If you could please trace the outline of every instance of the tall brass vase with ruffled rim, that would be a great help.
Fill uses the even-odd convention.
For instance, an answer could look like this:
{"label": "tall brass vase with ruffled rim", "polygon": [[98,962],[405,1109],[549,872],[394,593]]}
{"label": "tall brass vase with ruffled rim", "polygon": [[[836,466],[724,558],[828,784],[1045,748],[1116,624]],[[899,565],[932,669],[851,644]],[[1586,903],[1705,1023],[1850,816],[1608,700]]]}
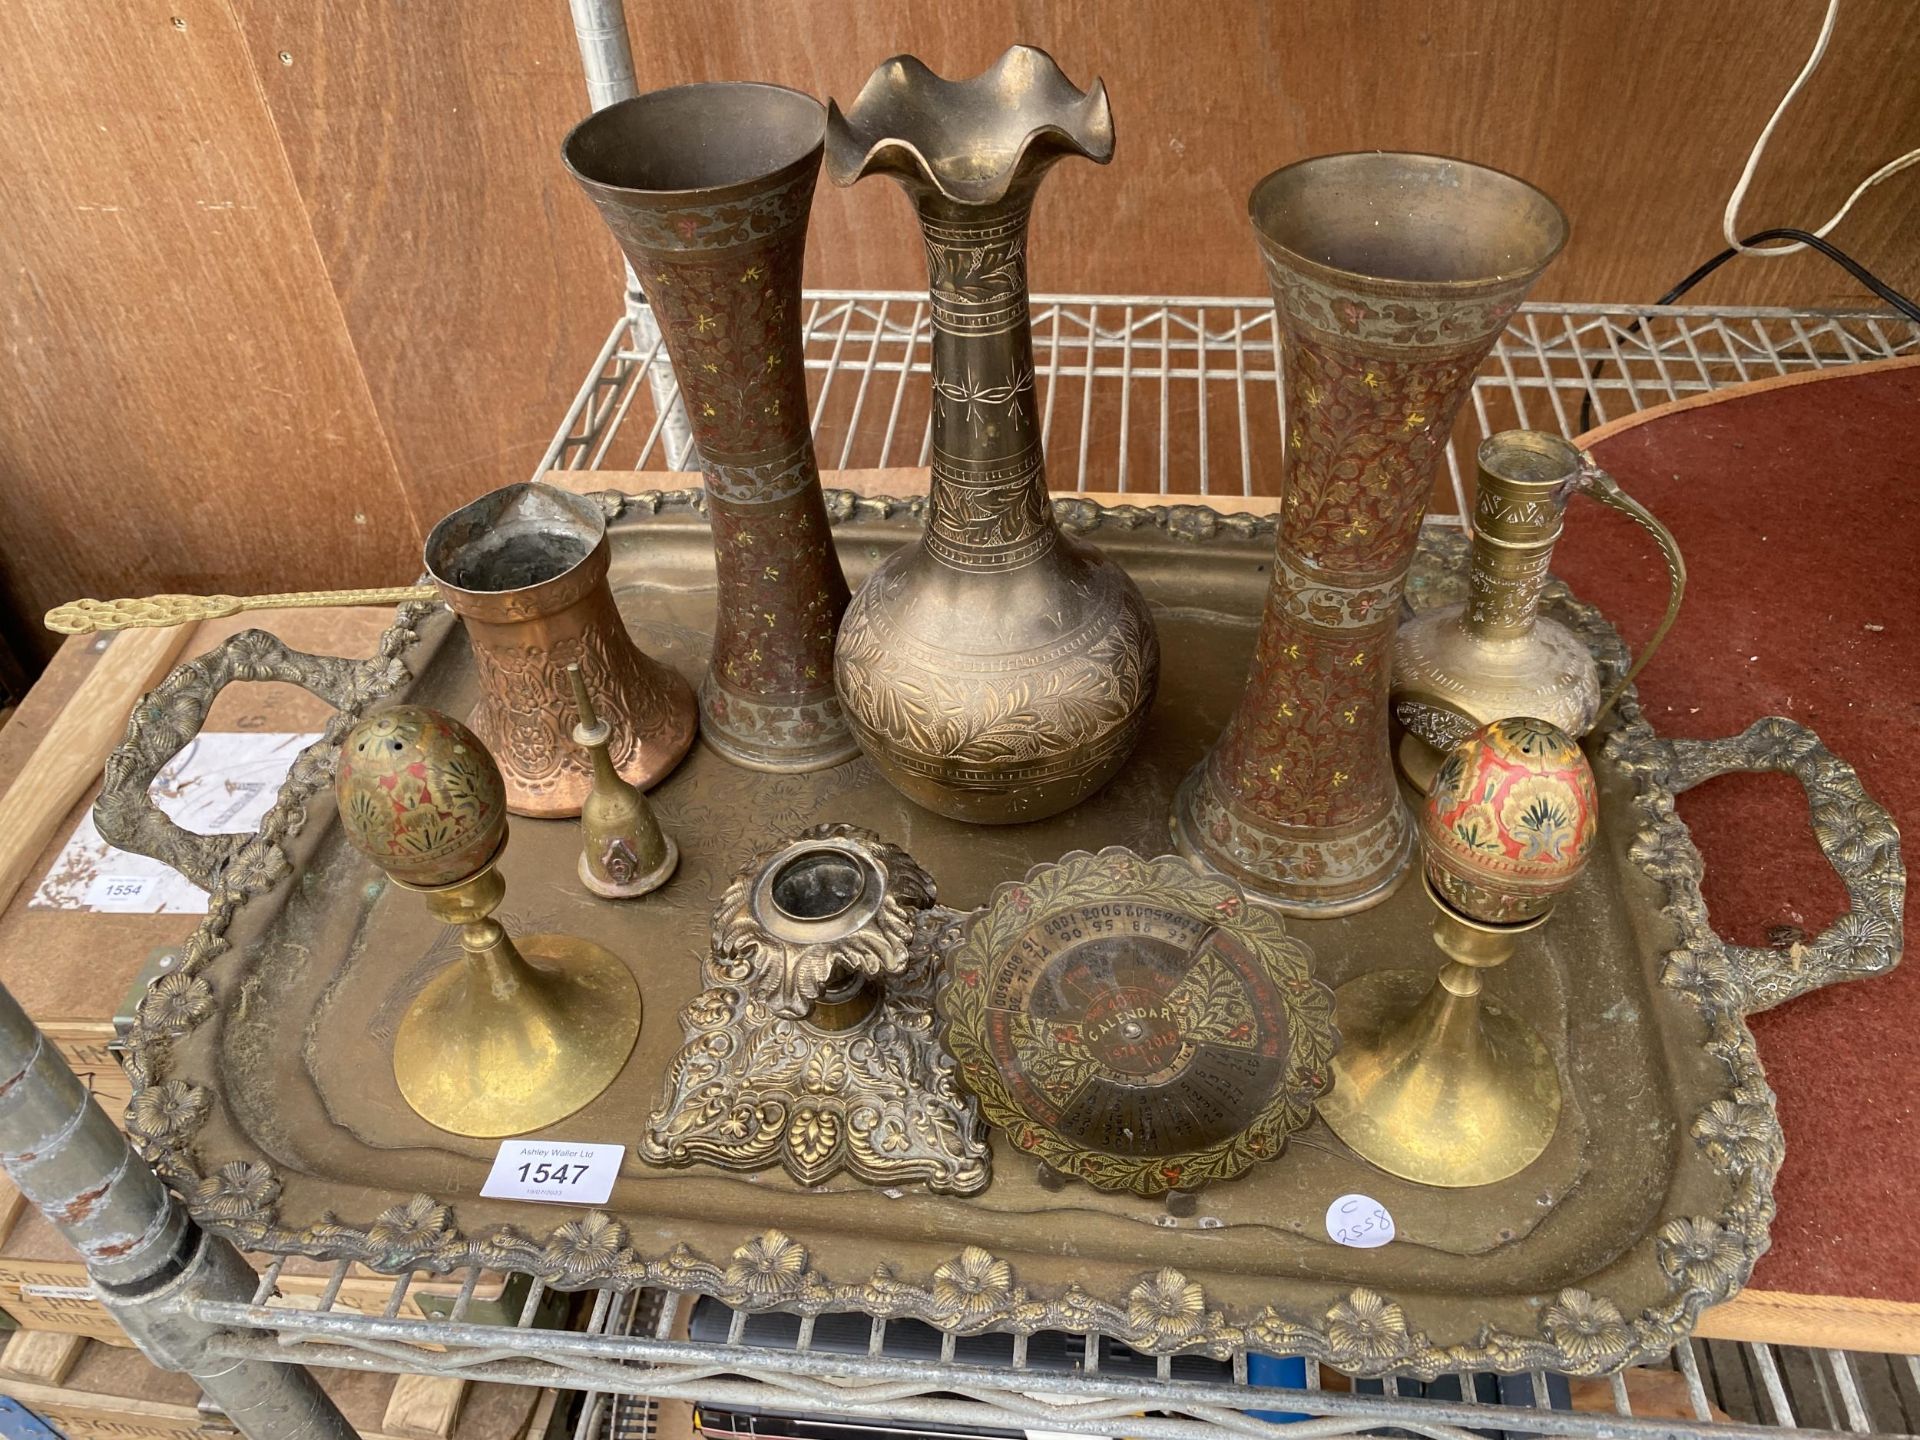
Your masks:
{"label": "tall brass vase with ruffled rim", "polygon": [[1249,208],[1274,296],[1288,427],[1282,461],[1282,497],[1274,570],[1246,690],[1220,738],[1177,795],[1171,827],[1178,847],[1291,914],[1315,918],[1359,911],[1388,897],[1406,872],[1415,833],[1398,791],[1388,745],[1390,660],[1400,596],[1456,413],[1506,320],[1566,240],[1567,220],[1547,195],[1503,172],[1442,157],[1367,151],[1307,159],[1268,175],[1252,191]]}
{"label": "tall brass vase with ruffled rim", "polygon": [[701,734],[725,758],[754,770],[803,771],[830,767],[858,753],[832,686],[833,639],[850,594],[831,538],[811,435],[800,314],[803,253],[824,138],[825,110],[810,96],[772,85],[713,82],[651,92],[605,107],[575,127],[563,143],[564,162],[598,208],[631,264],[665,336],[702,466],[714,541],[718,588],[713,652],[699,695]]}
{"label": "tall brass vase with ruffled rim", "polygon": [[1137,743],[1158,682],[1158,642],[1149,609],[1130,577],[1093,547],[1060,532],[1051,510],[1036,403],[1025,255],[1029,210],[1046,171],[1068,154],[1106,163],[1113,153],[1112,119],[1103,86],[1080,92],[1042,50],[1016,46],[979,77],[951,83],[904,55],[882,63],[845,114],[829,103],[827,169],[836,184],[884,173],[898,182],[916,206],[928,263],[932,321],[932,450],[929,517],[921,544],[888,558],[855,596],[842,625],[835,662],[838,692],[861,746],[895,788],[930,811],[977,824],[1037,820],[1069,808],[1113,777]]}

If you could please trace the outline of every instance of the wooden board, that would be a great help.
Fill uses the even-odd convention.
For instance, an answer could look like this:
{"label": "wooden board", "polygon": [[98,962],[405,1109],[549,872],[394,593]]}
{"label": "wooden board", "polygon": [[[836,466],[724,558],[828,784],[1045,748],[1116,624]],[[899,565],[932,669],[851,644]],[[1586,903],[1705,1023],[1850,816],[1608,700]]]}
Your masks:
{"label": "wooden board", "polygon": [[13,1333],[0,1351],[0,1381],[16,1381],[57,1386],[63,1383],[87,1341],[80,1336],[22,1329]]}
{"label": "wooden board", "polygon": [[[200,1411],[198,1386],[186,1375],[158,1370],[136,1352],[84,1343],[64,1384],[0,1378],[0,1391],[44,1418],[69,1440],[210,1440],[233,1435],[232,1425],[218,1415]],[[470,1386],[471,1400],[450,1436],[455,1440],[539,1440],[531,1426],[553,1392],[526,1387],[477,1382]],[[311,1372],[365,1440],[389,1440],[383,1424],[395,1391],[407,1379],[350,1370],[316,1368]],[[392,1440],[418,1440],[412,1436],[395,1436]]]}
{"label": "wooden board", "polygon": [[0,367],[0,453],[8,457],[0,498],[0,592],[41,655],[53,647],[30,617],[79,593],[269,589],[290,563],[319,584],[412,573],[418,549],[394,468],[274,130],[258,94],[257,65],[223,0],[88,9],[58,0],[18,0],[0,7],[0,50],[13,57],[0,111],[11,144],[0,187],[8,239],[0,306],[8,341]]}

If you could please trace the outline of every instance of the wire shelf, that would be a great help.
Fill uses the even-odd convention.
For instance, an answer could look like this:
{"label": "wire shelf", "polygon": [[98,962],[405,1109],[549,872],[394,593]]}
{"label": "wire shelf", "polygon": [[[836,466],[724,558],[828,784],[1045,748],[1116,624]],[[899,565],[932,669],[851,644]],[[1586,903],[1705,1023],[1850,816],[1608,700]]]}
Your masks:
{"label": "wire shelf", "polygon": [[[311,1310],[273,1304],[280,1262],[269,1262],[251,1304],[195,1301],[194,1314],[223,1328],[213,1348],[230,1356],[587,1390],[573,1440],[642,1432],[648,1415],[621,1397],[676,1398],[743,1412],[818,1415],[1019,1434],[1034,1431],[1192,1440],[1228,1433],[1302,1440],[1384,1430],[1449,1440],[1491,1435],[1640,1440],[1677,1436],[1764,1440],[1790,1430],[1819,1435],[1906,1434],[1920,1427],[1920,1358],[1693,1339],[1666,1358],[1681,1414],[1638,1415],[1625,1379],[1583,1383],[1576,1409],[1564,1384],[1537,1372],[1490,1393],[1483,1377],[1463,1376],[1445,1390],[1386,1380],[1375,1395],[1324,1387],[1313,1365],[1304,1391],[1250,1387],[1245,1360],[1138,1356],[1102,1336],[956,1337],[870,1317],[745,1316],[684,1293],[598,1291],[582,1330],[535,1329],[545,1290],[534,1280],[515,1327],[468,1323],[478,1272],[469,1272],[447,1319],[402,1317],[410,1277],[398,1278],[382,1315],[352,1314],[335,1304],[349,1267],[341,1264]],[[1255,300],[1062,295],[1033,301],[1037,382],[1054,489],[1153,495],[1251,496],[1274,493],[1285,418],[1269,304]],[[1466,455],[1479,436],[1518,424],[1573,433],[1644,408],[1749,380],[1920,352],[1920,326],[1882,313],[1542,304],[1518,312],[1479,376],[1455,433],[1435,508],[1466,512]],[[924,466],[929,450],[929,317],[923,296],[826,291],[807,294],[806,353],[820,460],[830,471]],[[678,471],[691,467],[676,390],[657,333],[642,312],[615,325],[537,469]],[[699,1339],[689,1327],[697,1305],[708,1323]]]}
{"label": "wire shelf", "polygon": [[[312,1310],[271,1306],[281,1263],[270,1262],[250,1303],[199,1301],[192,1313],[223,1328],[211,1348],[226,1356],[590,1391],[574,1429],[574,1440],[591,1440],[620,1424],[620,1396],[690,1400],[715,1409],[887,1420],[900,1425],[1137,1436],[1149,1440],[1214,1440],[1221,1432],[1308,1440],[1391,1428],[1441,1440],[1471,1440],[1474,1434],[1569,1436],[1581,1440],[1776,1440],[1784,1428],[1821,1436],[1911,1433],[1920,1414],[1920,1359],[1696,1339],[1674,1349],[1665,1362],[1681,1405],[1638,1416],[1625,1378],[1579,1383],[1577,1396],[1538,1371],[1504,1382],[1488,1402],[1489,1379],[1463,1375],[1437,1400],[1431,1387],[1384,1380],[1375,1395],[1325,1388],[1311,1365],[1303,1391],[1249,1386],[1245,1360],[1139,1356],[1099,1336],[953,1337],[910,1323],[851,1316],[750,1316],[680,1292],[599,1291],[581,1330],[531,1329],[547,1295],[535,1280],[514,1327],[467,1323],[465,1317],[479,1274],[470,1271],[445,1321],[401,1316],[411,1277],[399,1277],[380,1317],[343,1311],[334,1302],[350,1267],[341,1262]],[[705,1329],[723,1338],[688,1339],[688,1317],[696,1303],[715,1308]],[[889,1344],[890,1330],[905,1334],[907,1354]],[[1266,1419],[1276,1411],[1305,1419]]]}
{"label": "wire shelf", "polygon": [[[1270,304],[1264,300],[1133,296],[1040,296],[1032,304],[1036,381],[1052,489],[1153,495],[1253,496],[1277,493],[1284,410]],[[1517,312],[1477,378],[1448,450],[1447,475],[1435,498],[1436,513],[1466,514],[1471,450],[1480,437],[1517,425],[1573,435],[1631,412],[1749,380],[1920,352],[1920,325],[1884,312],[1535,304]],[[930,453],[930,317],[925,297],[902,292],[808,291],[804,336],[819,461],[828,470],[924,467]],[[615,326],[535,473],[556,469],[690,469],[677,393],[658,332],[643,321],[644,344],[624,317]]]}

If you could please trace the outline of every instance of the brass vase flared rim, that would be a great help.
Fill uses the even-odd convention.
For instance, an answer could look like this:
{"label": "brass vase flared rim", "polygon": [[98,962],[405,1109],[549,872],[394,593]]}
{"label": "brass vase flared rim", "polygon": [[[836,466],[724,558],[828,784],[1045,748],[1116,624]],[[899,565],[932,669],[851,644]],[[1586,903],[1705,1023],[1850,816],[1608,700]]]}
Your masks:
{"label": "brass vase flared rim", "polygon": [[[1571,224],[1561,207],[1540,188],[1506,171],[1453,157],[1422,152],[1371,150],[1314,156],[1290,163],[1263,177],[1248,195],[1248,213],[1262,249],[1273,259],[1351,287],[1421,297],[1465,295],[1532,282],[1554,259],[1569,239]],[[1491,256],[1505,236],[1508,255],[1476,266],[1432,266],[1434,274],[1387,274],[1384,266],[1359,264],[1330,253],[1313,254],[1280,222],[1289,215],[1301,223],[1358,206],[1377,224],[1388,216],[1376,213],[1391,194],[1384,182],[1396,170],[1406,178],[1423,180],[1435,193],[1464,198],[1462,179],[1486,192],[1475,206],[1456,209],[1459,216],[1478,219],[1481,229],[1467,238]],[[1437,229],[1428,217],[1401,213],[1406,240],[1431,243]],[[1532,211],[1537,240],[1520,254],[1525,233],[1514,222],[1528,210]],[[1454,172],[1444,185],[1438,183],[1447,172]]]}
{"label": "brass vase flared rim", "polygon": [[[719,81],[695,83],[655,90],[608,105],[577,123],[561,142],[561,159],[575,179],[588,190],[651,199],[662,204],[691,200],[703,204],[761,190],[784,174],[814,169],[826,142],[827,108],[805,92],[765,82]],[[703,178],[691,171],[710,165],[716,173]],[[738,152],[718,153],[721,145],[739,146]],[[658,169],[656,178],[642,172],[648,165]],[[673,174],[673,166],[685,167],[689,174]],[[680,183],[647,183],[650,178]]]}
{"label": "brass vase flared rim", "polygon": [[870,173],[887,173],[927,188],[946,202],[969,210],[1004,203],[1017,184],[1033,178],[1028,156],[1046,142],[1058,150],[1046,163],[1071,153],[1104,165],[1113,159],[1115,136],[1110,101],[1099,77],[1084,91],[1072,83],[1050,53],[1039,47],[1016,43],[980,73],[962,80],[941,76],[912,54],[899,54],[879,63],[845,112],[829,99],[826,169],[834,184],[847,187]]}

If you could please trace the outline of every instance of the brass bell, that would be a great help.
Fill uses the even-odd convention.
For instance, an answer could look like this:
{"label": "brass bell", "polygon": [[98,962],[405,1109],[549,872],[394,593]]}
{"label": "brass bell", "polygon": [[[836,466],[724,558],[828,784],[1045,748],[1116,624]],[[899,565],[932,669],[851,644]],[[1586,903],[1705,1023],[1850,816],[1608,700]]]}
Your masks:
{"label": "brass bell", "polygon": [[491,1138],[534,1131],[576,1111],[600,1095],[622,1070],[638,1039],[642,1010],[639,988],[625,964],[609,950],[580,937],[545,933],[514,940],[492,916],[506,892],[497,867],[507,841],[507,796],[499,768],[475,734],[457,721],[422,706],[396,706],[359,721],[342,742],[334,789],[349,841],[382,868],[396,885],[420,893],[434,917],[461,928],[462,959],[431,978],[399,1021],[393,1068],[403,1099],[429,1124],[454,1134]]}
{"label": "brass bell", "polygon": [[663,886],[676,869],[680,853],[674,841],[663,832],[644,793],[619,775],[609,751],[610,726],[600,718],[582,670],[576,663],[567,665],[579,719],[571,734],[575,744],[588,752],[593,768],[593,782],[581,811],[583,846],[577,869],[584,885],[595,894],[608,899],[637,898]]}
{"label": "brass bell", "polygon": [[1448,960],[1430,986],[1419,972],[1401,969],[1370,972],[1339,987],[1334,1021],[1344,1043],[1333,1061],[1334,1087],[1318,1108],[1336,1135],[1365,1160],[1400,1178],[1440,1187],[1486,1186],[1518,1173],[1544,1153],[1557,1128],[1563,1097],[1555,1059],[1532,1026],[1482,993],[1485,973],[1509,959],[1523,937],[1545,924],[1556,899],[1583,870],[1596,835],[1598,808],[1592,772],[1576,742],[1549,722],[1523,718],[1492,722],[1467,737],[1442,762],[1420,818],[1427,891],[1437,910],[1432,939]]}

